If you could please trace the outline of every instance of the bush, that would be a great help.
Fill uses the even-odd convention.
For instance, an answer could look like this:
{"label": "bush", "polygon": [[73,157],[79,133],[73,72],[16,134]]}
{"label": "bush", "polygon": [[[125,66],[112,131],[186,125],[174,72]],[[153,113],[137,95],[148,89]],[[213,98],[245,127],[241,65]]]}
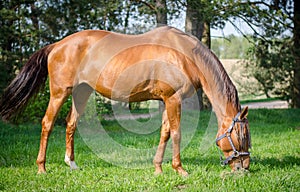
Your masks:
{"label": "bush", "polygon": [[293,78],[292,68],[294,60],[291,52],[292,48],[292,44],[286,39],[275,39],[267,41],[266,40],[258,39],[255,45],[249,51],[246,68],[248,72],[248,76],[254,76],[260,84],[264,93],[268,97],[275,95],[283,98],[288,101],[291,99],[292,82]]}
{"label": "bush", "polygon": [[[14,121],[16,123],[24,123],[28,122],[33,123],[40,123],[46,111],[50,97],[49,82],[47,81],[45,87],[36,97],[32,98],[30,102],[23,112],[16,117]],[[100,118],[104,114],[110,115],[113,114],[113,108],[110,100],[105,98],[98,93],[94,92],[95,96],[96,108],[97,114]],[[65,120],[72,105],[72,97],[70,96],[64,104],[61,109],[55,122],[60,125],[65,124]],[[146,112],[141,109],[141,105],[148,110],[149,104],[148,102],[139,103],[141,102],[132,103],[116,102],[116,105],[120,105],[121,108],[129,108],[133,112],[137,112],[141,111]],[[93,113],[88,115],[94,115]]]}
{"label": "bush", "polygon": [[98,116],[102,114],[111,114],[113,113],[112,104],[111,106],[111,101],[105,98],[99,94],[95,92],[96,105],[96,109],[97,113]]}

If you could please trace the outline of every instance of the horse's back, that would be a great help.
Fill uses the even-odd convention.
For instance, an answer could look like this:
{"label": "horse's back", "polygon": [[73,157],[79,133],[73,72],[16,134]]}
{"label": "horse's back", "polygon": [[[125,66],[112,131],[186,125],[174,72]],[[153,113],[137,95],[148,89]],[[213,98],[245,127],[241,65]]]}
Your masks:
{"label": "horse's back", "polygon": [[[190,92],[192,83],[185,70],[189,64],[193,65],[192,50],[195,45],[189,42],[189,37],[177,30],[169,27],[162,27],[144,34],[131,36],[119,34],[112,34],[104,38],[96,48],[101,50],[93,51],[90,53],[96,53],[99,58],[99,63],[95,63],[93,71],[100,70],[96,84],[94,88],[106,96],[117,100],[134,101],[152,99],[162,99],[170,96],[179,90],[185,94]],[[116,46],[108,46],[112,42],[116,42]]]}
{"label": "horse's back", "polygon": [[53,62],[49,62],[49,75],[56,75],[57,85],[63,82],[66,86],[71,87],[81,83],[86,83],[93,88],[97,90],[102,94],[110,98],[114,97],[120,100],[125,100],[136,95],[136,97],[152,97],[148,99],[160,99],[161,95],[156,94],[166,88],[166,84],[169,84],[168,92],[160,94],[169,94],[182,88],[190,86],[189,77],[184,73],[183,69],[187,63],[193,63],[193,49],[196,45],[194,40],[184,33],[176,29],[169,27],[161,27],[144,34],[136,35],[125,35],[112,32],[97,30],[88,30],[76,33],[67,37],[56,44],[54,49],[49,58]]}

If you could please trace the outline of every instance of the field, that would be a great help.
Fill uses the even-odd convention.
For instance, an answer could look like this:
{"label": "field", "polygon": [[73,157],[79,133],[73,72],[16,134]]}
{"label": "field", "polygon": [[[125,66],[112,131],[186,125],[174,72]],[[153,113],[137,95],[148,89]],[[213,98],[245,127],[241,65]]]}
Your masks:
{"label": "field", "polygon": [[[122,163],[114,162],[107,162],[98,157],[101,149],[96,152],[79,130],[76,134],[75,147],[76,162],[80,170],[71,171],[64,163],[65,143],[65,128],[61,126],[56,126],[49,140],[47,156],[47,174],[38,175],[35,162],[38,151],[40,135],[40,125],[8,125],[0,122],[0,191],[300,191],[300,110],[292,109],[271,110],[264,109],[250,110],[248,118],[250,123],[252,140],[251,156],[252,160],[250,172],[246,173],[230,173],[229,167],[221,167],[219,161],[219,155],[214,144],[215,130],[208,130],[211,112],[207,111],[201,112],[200,117],[188,114],[189,119],[185,123],[181,131],[193,133],[181,154],[183,165],[190,174],[187,178],[178,175],[171,168],[170,154],[166,154],[167,158],[163,165],[164,174],[157,176],[153,175],[154,169],[151,165],[151,159],[140,157],[124,156]],[[115,141],[126,147],[138,149],[155,147],[159,140],[159,129],[152,130],[149,134],[135,134],[122,128],[121,123],[114,121],[102,121],[102,125],[110,137]],[[186,129],[192,122],[198,122],[195,130]],[[142,124],[148,120],[138,120]],[[151,157],[155,154],[150,149]],[[138,157],[141,161],[135,161]],[[140,168],[135,169],[136,165]]]}

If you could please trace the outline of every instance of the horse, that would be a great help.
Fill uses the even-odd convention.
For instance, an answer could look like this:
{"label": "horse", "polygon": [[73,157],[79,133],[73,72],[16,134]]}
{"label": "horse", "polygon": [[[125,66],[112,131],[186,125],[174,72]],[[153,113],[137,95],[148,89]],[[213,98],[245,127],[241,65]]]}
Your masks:
{"label": "horse", "polygon": [[144,34],[134,35],[128,35],[102,30],[85,30],[72,34],[57,42],[46,46],[34,53],[13,80],[4,91],[0,103],[0,113],[3,121],[8,121],[25,108],[29,101],[44,85],[49,76],[50,98],[47,109],[41,123],[42,125],[39,150],[36,162],[38,166],[38,173],[45,173],[46,153],[48,139],[53,129],[55,120],[61,107],[68,97],[72,94],[72,105],[66,119],[66,145],[65,162],[73,169],[77,169],[74,156],[74,135],[79,118],[83,113],[89,97],[94,90],[107,98],[119,101],[136,102],[150,100],[158,100],[163,101],[165,106],[162,116],[162,123],[159,142],[153,162],[156,174],[162,173],[162,162],[167,143],[170,137],[172,138],[172,168],[183,176],[189,175],[182,166],[180,155],[181,127],[180,128],[181,106],[183,99],[190,97],[201,87],[212,104],[213,109],[216,114],[218,123],[218,129],[216,142],[226,159],[223,163],[229,165],[233,171],[240,169],[249,169],[250,163],[250,135],[247,117],[248,113],[248,108],[241,109],[237,91],[221,63],[215,55],[195,37],[172,27],[166,26],[157,28]]}

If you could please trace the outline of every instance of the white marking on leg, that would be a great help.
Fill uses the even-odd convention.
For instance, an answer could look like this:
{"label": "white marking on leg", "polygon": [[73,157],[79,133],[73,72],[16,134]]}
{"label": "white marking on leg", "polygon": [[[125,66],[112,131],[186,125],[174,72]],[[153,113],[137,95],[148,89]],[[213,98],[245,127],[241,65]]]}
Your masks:
{"label": "white marking on leg", "polygon": [[71,161],[68,155],[66,153],[65,155],[65,159],[64,160],[67,165],[69,165],[71,170],[79,169],[78,168],[78,167],[75,162],[76,161]]}
{"label": "white marking on leg", "polygon": [[70,159],[67,155],[66,153],[65,155],[65,159],[64,160],[66,164],[70,166]]}

